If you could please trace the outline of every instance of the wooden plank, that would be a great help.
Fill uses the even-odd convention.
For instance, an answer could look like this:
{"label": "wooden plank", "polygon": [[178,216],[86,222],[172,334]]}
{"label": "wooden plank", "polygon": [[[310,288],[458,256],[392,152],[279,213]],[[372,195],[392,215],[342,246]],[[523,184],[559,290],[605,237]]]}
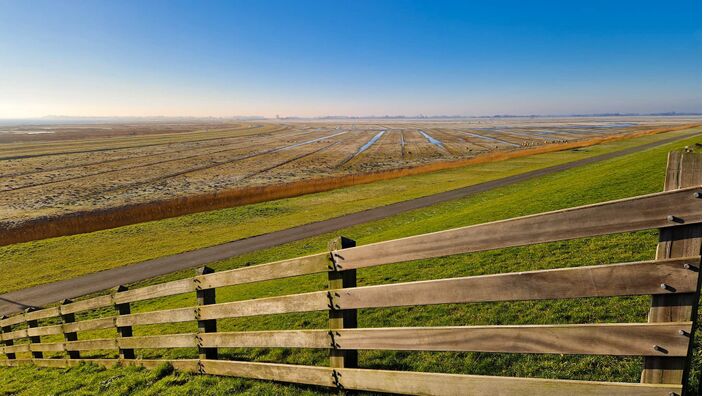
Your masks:
{"label": "wooden plank", "polygon": [[185,333],[183,334],[175,334],[151,336],[141,336],[137,337],[121,338],[117,340],[118,347],[122,349],[156,348],[189,348],[197,346],[197,338],[196,334],[190,333]]}
{"label": "wooden plank", "polygon": [[701,186],[681,190],[652,194],[631,198],[488,223],[415,236],[346,249],[334,252],[339,256],[338,265],[341,269],[353,269],[412,260],[436,257],[516,246],[656,228],[661,228],[689,224],[701,223],[701,200],[694,197],[694,192],[701,192]]}
{"label": "wooden plank", "polygon": [[[126,302],[113,305],[114,306],[118,316],[115,320],[117,332],[120,338],[125,338],[132,337],[133,333],[131,325],[121,324],[120,319],[131,314],[130,302]],[[134,350],[127,348],[119,348],[117,343],[115,343],[115,347],[119,349],[119,355],[120,359],[134,359],[135,357]],[[114,290],[112,302],[114,300],[114,296],[119,294],[128,290],[127,286],[121,285]]]}
{"label": "wooden plank", "polygon": [[38,336],[55,335],[63,333],[62,325],[52,325],[50,326],[46,326],[26,329],[26,336]]}
{"label": "wooden plank", "polygon": [[35,351],[58,352],[62,352],[66,349],[64,349],[64,344],[65,343],[62,342],[58,343],[51,343],[31,344],[30,346],[30,350],[34,352]]}
{"label": "wooden plank", "polygon": [[520,395],[531,396],[551,394],[569,394],[573,396],[591,396],[605,394],[617,396],[662,396],[670,393],[681,394],[681,386],[664,384],[641,384],[506,377],[431,373],[342,368],[334,369],[324,367],[214,360],[204,360],[200,361],[192,359],[174,360],[61,359],[17,359],[13,360],[0,360],[0,366],[16,366],[26,364],[34,364],[38,366],[59,368],[77,365],[83,362],[89,362],[109,367],[120,364],[155,368],[167,362],[172,364],[177,370],[190,371],[201,371],[207,374],[229,376],[314,385],[326,387],[334,387],[333,375],[337,376],[341,390],[358,390],[404,394],[431,395],[452,395],[485,394],[504,396]]}
{"label": "wooden plank", "polygon": [[63,343],[65,347],[65,350],[70,351],[93,350],[105,350],[118,349],[118,339],[93,339],[91,340],[83,340],[68,342]]}
{"label": "wooden plank", "polygon": [[331,368],[310,366],[247,362],[216,360],[201,360],[201,365],[204,373],[216,375],[240,377],[285,382],[291,382],[301,384],[316,385],[330,387],[334,386]]}
{"label": "wooden plank", "polygon": [[277,279],[317,273],[327,272],[330,264],[327,252],[313,255],[295,258],[271,263],[236,269],[205,275],[194,277],[195,281],[205,289]]}
{"label": "wooden plank", "polygon": [[[652,301],[648,319],[650,323],[688,321],[697,322],[696,314],[700,293],[698,289],[690,293],[674,295],[654,295]],[[683,225],[675,227],[661,229],[656,254],[656,259],[667,259],[701,254],[701,225]],[[676,151],[669,153],[667,171],[664,190],[677,190],[701,184],[701,154]],[[647,383],[677,383],[686,386],[688,369],[690,359],[669,357],[654,357],[645,359],[640,382]],[[685,330],[688,335],[693,334],[694,327]],[[698,284],[701,285],[701,272],[698,272]],[[694,197],[701,205],[701,193],[698,198]],[[694,338],[690,337],[690,351]]]}
{"label": "wooden plank", "polygon": [[387,328],[340,330],[334,339],[341,349],[446,351],[500,352],[521,353],[572,354],[629,356],[686,356],[689,338],[679,334],[680,330],[692,325],[688,322],[661,325],[637,324],[534,325],[522,326],[479,326],[457,327],[405,328]]}
{"label": "wooden plank", "polygon": [[2,339],[6,341],[8,340],[12,340],[29,337],[28,336],[28,329],[20,329],[18,330],[10,331],[2,334]]}
{"label": "wooden plank", "polygon": [[283,331],[266,331],[244,332],[225,332],[205,334],[200,335],[202,345],[210,347],[265,347],[274,348],[278,347],[289,348],[313,348],[324,349],[331,348],[331,340],[327,330],[285,330]]}
{"label": "wooden plank", "polygon": [[[486,326],[346,329],[335,330],[335,349],[445,351],[464,351],[487,352],[567,354],[633,356],[686,356],[689,339],[678,332],[692,324],[691,323],[642,324],[633,323],[621,324]],[[328,330],[286,330],[282,331],[231,332],[201,335],[203,345],[215,347],[268,347],[333,349]]]}
{"label": "wooden plank", "polygon": [[150,299],[175,295],[191,292],[195,290],[194,280],[190,278],[162,283],[125,291],[115,294],[114,299],[115,304],[139,301]]}
{"label": "wooden plank", "polygon": [[[214,288],[203,288],[198,281],[196,287],[196,293],[197,305],[199,306],[211,305],[216,303],[216,293]],[[198,331],[199,335],[207,333],[213,333],[217,332],[217,323],[216,319],[202,320],[198,317]],[[218,353],[217,348],[207,348],[202,346],[199,341],[198,346],[200,359],[217,359]],[[196,276],[211,274],[215,271],[214,270],[206,266],[196,269]],[[200,311],[196,311],[197,316]]]}
{"label": "wooden plank", "polygon": [[336,369],[343,389],[402,394],[443,396],[454,395],[538,396],[551,395],[588,396],[600,395],[623,396],[666,396],[672,392],[680,395],[681,387],[677,385],[652,385],[624,383],[546,379],[431,373],[395,371],[360,369]]}
{"label": "wooden plank", "polygon": [[79,312],[89,310],[100,308],[108,307],[113,305],[112,296],[110,295],[105,295],[83,300],[74,302],[61,306],[60,309],[62,314],[66,314]]}
{"label": "wooden plank", "polygon": [[60,316],[59,307],[53,307],[39,310],[29,311],[25,313],[25,320],[29,321],[32,320],[36,320],[48,318],[56,317]]}
{"label": "wooden plank", "polygon": [[3,347],[4,353],[6,354],[10,353],[23,352],[30,352],[30,344],[14,344],[16,345],[12,345]]}
{"label": "wooden plank", "polygon": [[682,259],[615,264],[477,276],[402,283],[354,288],[340,290],[334,301],[340,309],[357,308],[369,308],[437,304],[528,300],[658,294],[665,293],[669,294],[695,291],[697,286],[699,257]]}
{"label": "wooden plank", "polygon": [[287,313],[317,311],[322,311],[327,310],[329,301],[326,292],[313,292],[309,293],[291,295],[216,304],[205,306],[199,308],[199,318],[204,319],[212,319],[241,317],[274,314]]}
{"label": "wooden plank", "polygon": [[[339,289],[349,288],[353,288],[357,286],[356,275],[356,270],[352,269],[343,271],[339,270],[337,263],[337,258],[334,252],[356,246],[356,241],[342,236],[331,240],[328,246],[331,268],[328,272],[328,301],[332,303]],[[338,329],[357,328],[357,310],[353,309],[339,309],[332,304],[331,303],[328,311],[329,320],[328,328],[332,330],[329,333],[329,340],[331,345],[334,345],[336,341],[335,336]],[[358,352],[349,348],[342,350],[335,348],[329,350],[330,366],[334,368],[356,368],[358,365]]]}
{"label": "wooden plank", "polygon": [[0,320],[0,327],[5,327],[14,325],[19,324],[25,322],[24,315],[24,313],[20,313]]}
{"label": "wooden plank", "polygon": [[93,330],[104,329],[116,327],[115,323],[116,317],[108,317],[104,318],[101,318],[70,323],[66,323],[62,326],[65,332],[75,332]]}
{"label": "wooden plank", "polygon": [[33,364],[40,367],[62,368],[67,367],[76,366],[82,363],[90,363],[100,365],[106,367],[113,367],[117,365],[128,366],[141,366],[149,369],[153,369],[167,363],[172,364],[176,370],[194,372],[199,371],[198,359],[191,359],[165,360],[159,359],[131,360],[109,359],[16,359],[14,360],[0,360],[0,366],[18,366],[28,364]]}
{"label": "wooden plank", "polygon": [[173,323],[191,321],[196,321],[196,307],[189,307],[187,308],[180,308],[167,310],[163,310],[141,313],[131,314],[119,316],[115,319],[116,326],[127,326],[153,324],[166,323]]}

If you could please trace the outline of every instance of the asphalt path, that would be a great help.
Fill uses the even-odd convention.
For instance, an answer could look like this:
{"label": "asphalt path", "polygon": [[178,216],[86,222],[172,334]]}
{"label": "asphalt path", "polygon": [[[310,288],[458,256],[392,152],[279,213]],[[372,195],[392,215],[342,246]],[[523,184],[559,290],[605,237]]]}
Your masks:
{"label": "asphalt path", "polygon": [[698,132],[682,136],[674,137],[622,150],[567,163],[523,173],[462,188],[366,210],[342,216],[213,246],[93,273],[66,280],[54,282],[19,290],[0,295],[0,313],[5,315],[20,311],[28,307],[39,307],[68,298],[73,298],[111,288],[123,284],[127,284],[189,268],[199,267],[214,262],[251,252],[276,246],[396,215],[400,213],[470,196],[496,188],[505,186],[583,166],[627,155],[701,134]]}

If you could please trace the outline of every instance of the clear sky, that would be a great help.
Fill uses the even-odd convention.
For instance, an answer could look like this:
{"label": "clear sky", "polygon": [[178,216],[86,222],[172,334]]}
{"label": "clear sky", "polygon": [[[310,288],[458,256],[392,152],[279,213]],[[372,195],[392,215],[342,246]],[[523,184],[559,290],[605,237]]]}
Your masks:
{"label": "clear sky", "polygon": [[98,116],[225,116],[242,115],[285,116],[417,114],[435,115],[550,114],[617,112],[701,111],[701,2],[697,1],[370,1],[66,1],[0,0],[0,118],[37,117],[47,115]]}

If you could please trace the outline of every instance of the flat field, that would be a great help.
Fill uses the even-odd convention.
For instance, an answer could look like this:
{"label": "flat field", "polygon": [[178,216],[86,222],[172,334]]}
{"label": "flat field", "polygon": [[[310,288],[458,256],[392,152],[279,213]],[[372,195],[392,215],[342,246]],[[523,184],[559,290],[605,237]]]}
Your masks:
{"label": "flat field", "polygon": [[282,183],[411,167],[436,162],[468,159],[495,152],[517,151],[542,145],[591,140],[607,136],[622,136],[701,123],[697,117],[602,117],[598,118],[572,118],[428,120],[280,121],[251,121],[232,123],[176,123],[16,126],[0,127],[0,229],[15,227],[24,222],[78,212],[105,209],[254,186],[268,186]]}
{"label": "flat field", "polygon": [[[668,151],[702,142],[696,137],[626,156],[577,168],[343,230],[339,232],[363,244],[546,211],[661,191]],[[646,260],[654,258],[658,231],[645,231],[503,249],[361,269],[357,279],[361,286],[418,280]],[[107,369],[87,366],[63,370],[26,367],[0,368],[0,387],[6,394],[19,395],[89,393],[99,388],[102,394],[177,395],[199,394],[214,395],[237,393],[257,395],[332,394],[326,389],[249,380],[178,373],[165,366],[153,371],[119,367]],[[646,322],[650,303],[649,296],[442,305],[360,310],[359,327],[430,326]],[[643,363],[642,358],[580,355],[540,355],[458,352],[362,351],[359,364],[365,368],[529,377],[638,382]],[[320,290],[326,288],[326,277],[322,274],[235,286],[218,289],[217,302],[224,302]],[[326,313],[281,314],[218,321],[219,331],[240,331],[326,328]],[[219,271],[298,256],[324,250],[326,242],[338,233],[324,235],[214,263],[213,267]],[[221,348],[223,359],[327,365],[327,352],[322,350],[271,348]],[[189,294],[140,302],[133,305],[133,313],[194,305],[196,296]],[[169,334],[195,331],[195,323],[135,326],[135,335]],[[138,350],[138,358],[186,358],[198,355],[194,348]],[[690,394],[701,394],[701,334],[697,331],[695,338],[697,347],[688,390]],[[80,333],[80,339],[113,337],[114,329]],[[193,271],[182,272],[140,283],[142,285],[191,276]],[[76,315],[81,319],[112,315],[111,309]],[[84,357],[115,357],[116,351],[84,353]],[[56,243],[70,244],[85,235],[55,239]],[[60,336],[46,336],[43,342],[61,341]],[[32,251],[33,243],[16,246]],[[46,353],[51,357],[61,357],[63,353]],[[131,253],[136,250],[134,246],[123,249]]]}

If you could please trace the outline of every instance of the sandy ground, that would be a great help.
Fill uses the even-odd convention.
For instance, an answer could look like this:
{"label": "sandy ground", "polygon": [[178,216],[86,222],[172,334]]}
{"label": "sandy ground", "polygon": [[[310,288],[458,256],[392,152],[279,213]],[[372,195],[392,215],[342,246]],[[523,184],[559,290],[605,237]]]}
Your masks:
{"label": "sandy ground", "polygon": [[142,202],[244,186],[270,184],[324,176],[342,175],[411,166],[437,161],[472,157],[492,151],[518,150],[550,143],[584,140],[600,136],[625,134],[644,130],[700,122],[697,117],[602,117],[596,118],[477,119],[459,120],[383,120],[266,122],[262,121],[222,124],[182,124],[47,126],[0,127],[0,224],[16,224],[33,218]]}

